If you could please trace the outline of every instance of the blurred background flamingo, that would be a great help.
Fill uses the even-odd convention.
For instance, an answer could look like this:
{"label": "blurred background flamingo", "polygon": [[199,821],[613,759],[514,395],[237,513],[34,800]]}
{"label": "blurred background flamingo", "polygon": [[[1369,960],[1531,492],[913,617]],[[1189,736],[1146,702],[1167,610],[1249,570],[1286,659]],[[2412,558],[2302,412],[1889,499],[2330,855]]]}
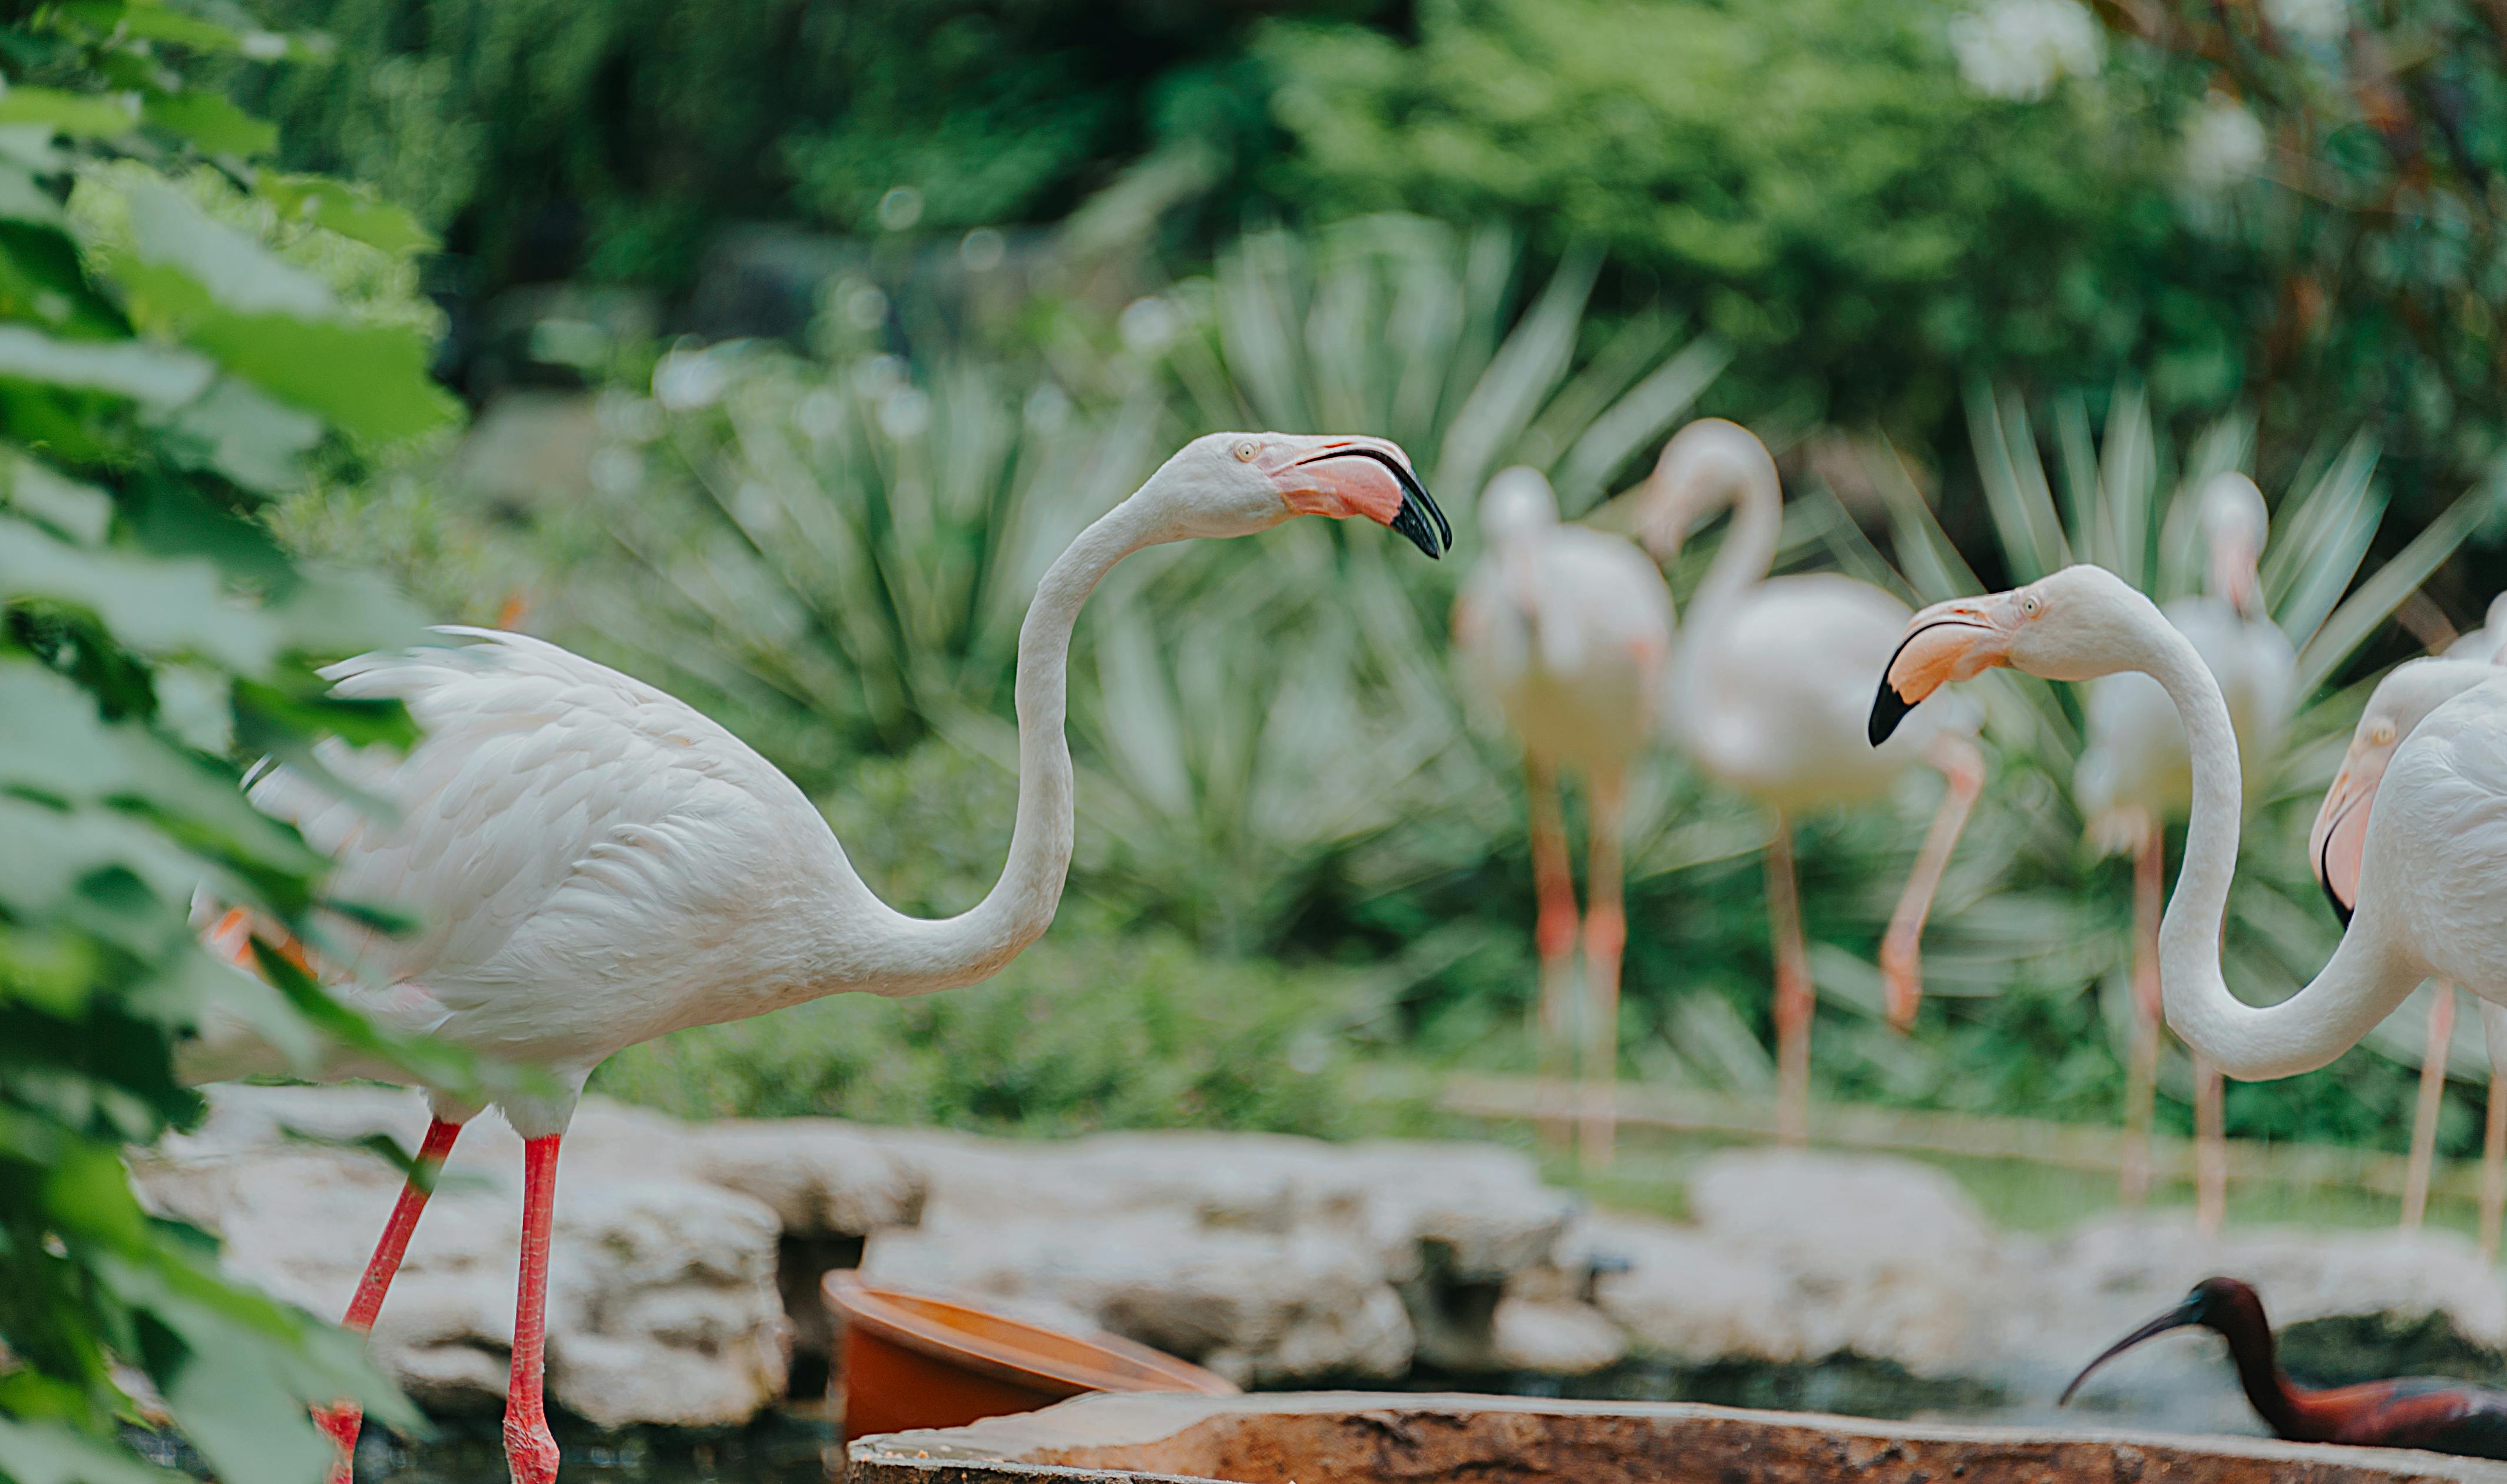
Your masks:
{"label": "blurred background flamingo", "polygon": [[[1530,814],[1530,846],[1539,904],[1535,935],[1540,963],[1538,1030],[1544,1079],[1555,1083],[1574,1041],[1582,1088],[1580,1149],[1588,1161],[1608,1162],[1614,1139],[1608,1097],[1616,1079],[1619,969],[1626,934],[1622,887],[1621,817],[1629,768],[1659,733],[1674,626],[1672,597],[1659,573],[1641,550],[1620,537],[1559,522],[1554,492],[1539,471],[1516,466],[1495,475],[1481,499],[1479,527],[1487,548],[1457,598],[1453,620],[1460,672],[1468,688],[1501,715],[1523,746]],[[1580,935],[1559,782],[1567,770],[1581,776],[1590,836],[1587,899]],[[1575,959],[1581,936],[1584,995],[1576,997]]]}
{"label": "blurred background flamingo", "polygon": [[1883,746],[1870,740],[1855,678],[1877,674],[1911,610],[1880,588],[1832,572],[1768,577],[1782,524],[1782,487],[1774,462],[1758,437],[1728,420],[1705,419],[1689,424],[1667,444],[1639,501],[1642,537],[1659,561],[1675,559],[1690,529],[1727,506],[1733,521],[1691,603],[1672,670],[1672,729],[1681,744],[1707,775],[1764,803],[1772,814],[1766,876],[1775,977],[1774,1004],[1778,1071],[1776,1129],[1781,1139],[1798,1142],[1808,1135],[1809,1035],[1815,998],[1801,928],[1792,837],[1794,817],[1807,809],[1867,801],[1883,793],[1918,760],[1943,772],[1946,788],[1884,937],[1881,954],[1889,1018],[1902,1030],[1912,1023],[1920,994],[1920,939],[1930,903],[1984,778],[1972,708],[1934,706]]}

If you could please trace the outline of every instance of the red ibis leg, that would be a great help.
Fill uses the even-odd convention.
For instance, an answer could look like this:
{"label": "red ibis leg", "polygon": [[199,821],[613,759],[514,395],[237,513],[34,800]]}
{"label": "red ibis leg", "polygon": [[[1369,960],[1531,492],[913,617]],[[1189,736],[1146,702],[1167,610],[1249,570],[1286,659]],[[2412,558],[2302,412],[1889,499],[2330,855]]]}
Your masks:
{"label": "red ibis leg", "polygon": [[1799,919],[1797,876],[1790,820],[1778,812],[1767,852],[1766,881],[1775,974],[1773,1016],[1777,1042],[1777,1080],[1776,1136],[1781,1142],[1799,1143],[1807,1139],[1809,1092],[1808,1051],[1815,998]]}
{"label": "red ibis leg", "polygon": [[2442,980],[2434,985],[2435,995],[2429,1007],[2400,1221],[2401,1228],[2414,1231],[2423,1224],[2433,1169],[2435,1138],[2442,1105],[2456,1010],[2454,986]]}
{"label": "red ibis leg", "polygon": [[[1540,967],[1537,1036],[1544,1103],[1564,1090],[1572,1061],[1576,950],[1578,916],[1564,817],[1555,774],[1540,761],[1527,760],[1527,789],[1530,807],[1530,845],[1537,897],[1536,947]],[[1563,1145],[1568,1132],[1562,1109],[1561,1116],[1542,1118],[1543,1137],[1554,1146]]]}
{"label": "red ibis leg", "polygon": [[1595,776],[1588,780],[1590,834],[1584,951],[1586,987],[1581,1071],[1585,1094],[1580,1139],[1580,1156],[1594,1168],[1609,1166],[1614,1155],[1618,1049],[1619,975],[1626,935],[1622,884],[1621,820],[1622,789],[1618,778]]}
{"label": "red ibis leg", "polygon": [[2223,1075],[2217,1067],[2198,1055],[2194,1058],[2196,1085],[2196,1133],[2197,1232],[2203,1237],[2217,1236],[2224,1224],[2227,1167],[2223,1103]]}
{"label": "red ibis leg", "polygon": [[2134,845],[2134,928],[2132,969],[2133,1035],[2126,1089],[2126,1135],[2122,1165],[2120,1198],[2126,1208],[2138,1208],[2146,1201],[2152,1176],[2152,1121],[2163,1014],[2161,999],[2158,932],[2163,910],[2163,835],[2156,819],[2145,817]]}
{"label": "red ibis leg", "polygon": [[1981,792],[1984,780],[1983,756],[1972,741],[1952,733],[1935,737],[1928,759],[1945,778],[1946,788],[1883,939],[1879,958],[1886,990],[1887,1016],[1891,1025],[1902,1032],[1911,1029],[1921,996],[1920,941],[1928,913],[1966,820]]}
{"label": "red ibis leg", "polygon": [[504,1437],[513,1484],[555,1484],[560,1455],[546,1422],[543,1394],[546,1289],[560,1136],[551,1135],[525,1141],[524,1206],[517,1304]]}
{"label": "red ibis leg", "polygon": [[[438,1117],[431,1120],[412,1169],[343,1320],[344,1327],[363,1334],[370,1330],[406,1252],[412,1234],[432,1191],[437,1176],[463,1125]],[[340,1451],[330,1473],[330,1484],[351,1484],[353,1452],[361,1428],[363,1410],[351,1401],[313,1410],[317,1426],[334,1440]]]}

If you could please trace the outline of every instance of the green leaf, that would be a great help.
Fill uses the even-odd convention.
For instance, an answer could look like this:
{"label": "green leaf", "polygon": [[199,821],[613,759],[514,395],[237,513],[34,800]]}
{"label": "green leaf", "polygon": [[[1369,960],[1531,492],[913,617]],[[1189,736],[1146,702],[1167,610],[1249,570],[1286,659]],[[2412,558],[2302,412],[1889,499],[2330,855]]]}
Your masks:
{"label": "green leaf", "polygon": [[0,163],[0,219],[61,230],[67,230],[68,221],[66,213],[57,199],[38,183],[33,169],[14,163]]}
{"label": "green leaf", "polygon": [[219,377],[205,395],[178,408],[164,421],[177,456],[188,465],[213,469],[243,487],[273,493],[299,488],[305,480],[304,458],[319,442],[324,424],[313,415],[284,406],[235,377]]}
{"label": "green leaf", "polygon": [[2502,489],[2507,489],[2507,469],[2493,470],[2490,478],[2460,497],[2346,598],[2300,651],[2298,696],[2307,697],[2324,684],[2391,613],[2500,505]]}
{"label": "green leaf", "polygon": [[0,604],[43,597],[90,612],[132,648],[155,655],[202,655],[250,675],[266,671],[278,650],[278,632],[272,620],[228,597],[213,565],[203,561],[164,561],[68,545],[24,522],[0,517]]}
{"label": "green leaf", "polygon": [[276,397],[322,415],[355,437],[378,442],[397,442],[449,424],[460,417],[460,404],[427,375],[434,347],[425,334],[414,327],[315,321],[274,314],[219,314],[190,327],[186,341]]}
{"label": "green leaf", "polygon": [[152,182],[137,182],[126,189],[133,246],[142,261],[178,270],[222,308],[252,315],[280,314],[315,319],[333,312],[336,301],[321,279],[281,260],[253,238],[213,220],[178,190]]}
{"label": "green leaf", "polygon": [[319,227],[386,251],[398,253],[429,250],[437,244],[434,237],[409,213],[348,184],[317,176],[286,174],[264,169],[255,178],[254,190],[276,209],[282,221]]}
{"label": "green leaf", "polygon": [[11,849],[0,851],[0,904],[28,919],[60,915],[76,896],[89,896],[91,905],[112,909],[106,876],[119,872],[152,890],[161,907],[187,901],[201,873],[198,861],[136,819],[101,811],[65,812],[0,793],[0,838],[9,839]]}
{"label": "green leaf", "polygon": [[180,135],[207,153],[250,157],[269,153],[277,147],[277,127],[247,113],[220,94],[201,90],[150,95],[143,106],[142,117],[144,124]]}
{"label": "green leaf", "polygon": [[127,94],[112,95],[70,92],[43,87],[12,86],[0,92],[0,126],[36,125],[71,136],[111,136],[128,132],[138,121],[137,100]]}
{"label": "green leaf", "polygon": [[0,1415],[0,1474],[18,1484],[181,1484],[182,1474],[157,1468],[56,1423],[14,1420]]}
{"label": "green leaf", "polygon": [[205,388],[213,373],[213,367],[198,355],[178,349],[125,342],[61,341],[18,325],[0,325],[0,377],[102,392],[161,407],[189,400]]}
{"label": "green leaf", "polygon": [[65,538],[90,546],[102,542],[110,527],[114,510],[110,496],[100,489],[64,477],[40,460],[0,452],[0,488],[13,507]]}

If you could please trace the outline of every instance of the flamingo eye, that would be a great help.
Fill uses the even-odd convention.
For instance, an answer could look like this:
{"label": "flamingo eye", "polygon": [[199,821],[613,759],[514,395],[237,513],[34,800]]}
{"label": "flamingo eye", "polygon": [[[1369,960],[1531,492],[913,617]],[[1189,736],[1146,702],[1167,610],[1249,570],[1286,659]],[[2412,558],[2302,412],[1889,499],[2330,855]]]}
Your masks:
{"label": "flamingo eye", "polygon": [[2370,736],[2373,744],[2380,746],[2391,744],[2395,738],[2395,729],[2390,722],[2380,721],[2372,728]]}
{"label": "flamingo eye", "polygon": [[2041,599],[2034,595],[2025,595],[2020,600],[2019,607],[2022,617],[2032,618],[2038,615],[2042,605]]}
{"label": "flamingo eye", "polygon": [[1258,451],[1256,444],[1250,439],[1239,443],[1235,446],[1234,454],[1240,461],[1250,462],[1255,457]]}

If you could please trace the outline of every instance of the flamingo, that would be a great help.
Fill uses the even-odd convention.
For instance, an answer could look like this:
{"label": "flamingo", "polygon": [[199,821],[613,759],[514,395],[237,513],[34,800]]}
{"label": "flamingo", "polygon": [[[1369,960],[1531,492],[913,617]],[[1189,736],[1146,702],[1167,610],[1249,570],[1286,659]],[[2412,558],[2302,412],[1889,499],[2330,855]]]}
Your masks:
{"label": "flamingo", "polygon": [[[2346,928],[2357,894],[2362,844],[2379,786],[2396,746],[2442,704],[2501,673],[2493,660],[2456,657],[2479,652],[2485,633],[2478,632],[2449,647],[2446,657],[2412,660],[2385,675],[2373,693],[2309,834],[2308,864]],[[2416,1229],[2423,1220],[2434,1153],[2435,1134],[2454,1023],[2454,986],[2441,982],[2429,1008],[2401,1224]],[[2502,1095],[2501,1067],[2507,1067],[2507,1012],[2484,999],[2482,1007],[2493,1067],[2484,1142],[2480,1235],[2481,1252],[2485,1262],[2496,1254],[2502,1205],[2507,1205],[2507,1095]]]}
{"label": "flamingo", "polygon": [[1870,724],[1874,743],[1889,737],[1912,706],[1942,686],[2003,665],[2050,679],[2078,681],[2131,669],[2153,676],[2174,704],[2188,736],[2193,794],[2184,859],[2161,927],[2159,964],[2166,1022],[2191,1047],[2228,1074],[2252,1081],[2297,1074],[2325,1065],[2357,1042],[2427,978],[2450,980],[2491,1003],[2507,1004],[2507,925],[2496,911],[2507,834],[2507,684],[2487,680],[2443,703],[2395,746],[2358,837],[2355,914],[2330,960],[2307,986],[2271,1006],[2248,1005],[2229,991],[2220,972],[2221,936],[2241,825],[2240,770],[2235,736],[2221,689],[2192,643],[2144,597],[2100,567],[2075,565],[2010,592],[1938,603],[1915,615],[1881,675]]}
{"label": "flamingo", "polygon": [[[2073,786],[2091,846],[2103,855],[2129,851],[2134,862],[2133,1049],[2128,1077],[2123,1198],[2137,1206],[2146,1194],[2150,1166],[2150,1131],[2162,1032],[2156,945],[2164,851],[2163,820],[2183,816],[2192,784],[2185,734],[2164,692],[2145,675],[2127,672],[2101,677],[2087,688],[2087,739]],[[2262,493],[2246,475],[2224,471],[2204,485],[2196,507],[2208,557],[2205,595],[2170,602],[2163,613],[2194,644],[2224,691],[2242,753],[2267,760],[2278,753],[2296,696],[2296,654],[2287,637],[2263,610],[2258,571],[2270,519]],[[2216,1231],[2225,1210],[2225,1149],[2219,1074],[2198,1059],[2196,1068],[2198,1227]]]}
{"label": "flamingo", "polygon": [[1672,668],[1672,729],[1705,774],[1765,804],[1773,817],[1765,871],[1775,969],[1774,1015],[1778,1047],[1777,1134],[1795,1143],[1808,1135],[1808,1047],[1814,998],[1800,923],[1792,839],[1792,817],[1808,808],[1863,802],[1886,791],[1908,767],[1921,760],[1944,775],[1945,791],[1884,935],[1880,956],[1890,1021],[1902,1029],[1911,1025],[1920,996],[1920,940],[1929,906],[1984,778],[1973,709],[1936,707],[1888,745],[1866,745],[1859,709],[1847,699],[1887,656],[1888,636],[1906,623],[1908,608],[1881,589],[1833,572],[1768,577],[1781,525],[1782,484],[1761,440],[1729,420],[1704,419],[1687,425],[1666,445],[1640,499],[1642,530],[1657,561],[1674,560],[1690,528],[1728,505],[1733,524],[1693,597]]}
{"label": "flamingo", "polygon": [[2323,1390],[2296,1386],[2277,1366],[2273,1337],[2260,1297],[2250,1285],[2234,1278],[2214,1277],[2199,1282],[2179,1305],[2132,1331],[2089,1362],[2066,1387],[2057,1403],[2065,1405],[2089,1374],[2114,1357],[2159,1334],[2193,1326],[2209,1327],[2226,1339],[2249,1402],[2278,1436],[2290,1440],[2416,1449],[2477,1458],[2507,1459],[2507,1394],[2444,1377],[2410,1377]]}
{"label": "flamingo", "polygon": [[1546,1061],[1567,1042],[1578,914],[1557,779],[1564,770],[1581,774],[1589,810],[1588,909],[1581,927],[1586,979],[1580,1072],[1585,1089],[1579,1139],[1581,1155],[1597,1164],[1610,1161],[1614,1129],[1603,1092],[1616,1076],[1619,967],[1626,935],[1621,878],[1621,814],[1628,768],[1658,731],[1674,625],[1671,596],[1656,567],[1629,541],[1558,520],[1554,492],[1537,470],[1513,467],[1493,478],[1481,501],[1480,531],[1489,553],[1473,570],[1456,602],[1453,625],[1464,679],[1502,714],[1524,748],[1532,855],[1539,907],[1535,942],[1541,964],[1538,1019]]}
{"label": "flamingo", "polygon": [[[589,1073],[616,1050],[687,1027],[748,1017],[839,992],[911,995],[971,984],[993,975],[1046,929],[1058,906],[1073,845],[1072,771],[1064,732],[1069,638],[1088,593],[1122,557],[1159,542],[1254,534],[1300,515],[1371,518],[1436,557],[1452,540],[1444,519],[1397,446],[1381,439],[1226,433],[1196,438],[1072,541],[1044,574],[1021,629],[1014,692],[1020,731],[1020,796],[1004,871],[978,906],[949,920],[913,919],[887,906],[862,882],[819,813],[794,783],[722,727],[659,690],[533,637],[481,629],[446,631],[468,642],[350,660],[324,672],[343,697],[402,701],[423,734],[406,756],[382,757],[325,744],[324,761],[357,787],[395,806],[387,823],[287,766],[260,772],[249,796],[334,859],[330,887],[341,900],[391,902],[418,916],[415,935],[386,938],[338,919],[343,962],[325,967],[341,997],[388,1029],[426,1033],[547,1075],[544,1087],[493,1100],[525,1142],[523,1238],[504,1439],[515,1484],[550,1484],[560,1464],[543,1407],[544,1303],[559,1146]],[[382,1302],[439,1167],[477,1105],[436,1089],[416,1173],[402,1193],[348,1310],[347,1326],[368,1329]],[[233,1034],[196,1042],[185,1073],[208,1081],[284,1066],[268,1048]],[[332,1477],[345,1482],[361,1416],[344,1406],[322,1416],[342,1451]],[[398,1077],[395,1068],[341,1063],[325,1072]]]}

